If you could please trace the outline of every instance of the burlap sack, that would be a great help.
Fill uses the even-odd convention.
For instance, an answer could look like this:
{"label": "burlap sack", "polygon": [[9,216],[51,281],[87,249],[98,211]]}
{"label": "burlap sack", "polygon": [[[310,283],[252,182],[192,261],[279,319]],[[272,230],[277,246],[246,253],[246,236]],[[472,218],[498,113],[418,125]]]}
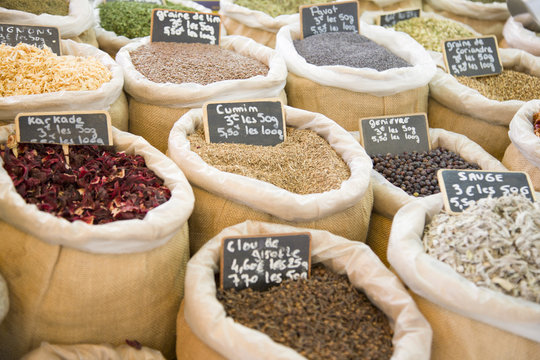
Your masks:
{"label": "burlap sack", "polygon": [[124,78],[121,67],[106,53],[90,45],[75,42],[71,40],[61,40],[61,50],[63,55],[71,55],[83,57],[95,57],[112,72],[112,79],[96,90],[64,91],[31,95],[23,95],[0,97],[0,125],[12,124],[18,113],[25,112],[77,111],[82,110],[106,110],[110,112],[112,125],[121,130],[128,130],[128,108],[126,98],[123,92]]}
{"label": "burlap sack", "polygon": [[286,88],[289,105],[299,108],[320,113],[329,117],[347,130],[358,131],[358,119],[362,117],[419,112],[427,111],[428,84],[435,71],[435,65],[430,56],[422,46],[405,34],[361,22],[360,33],[388,49],[413,65],[412,67],[392,69],[380,72],[373,69],[338,66],[317,66],[307,63],[305,59],[299,55],[294,46],[292,41],[300,38],[300,26],[298,22],[281,28],[277,35],[276,49],[285,59],[289,73]]}
{"label": "burlap sack", "polygon": [[115,347],[107,344],[103,345],[92,345],[88,344],[70,345],[54,345],[44,342],[39,348],[24,356],[21,360],[82,360],[86,359],[90,360],[166,360],[159,351],[144,347],[137,349],[127,345],[123,345]]}
{"label": "burlap sack", "polygon": [[[436,73],[429,85],[430,91],[429,106],[428,110],[430,127],[442,128],[465,135],[478,144],[497,159],[502,159],[504,153],[510,142],[507,134],[510,121],[517,111],[526,102],[517,100],[503,101],[498,101],[486,98],[477,91],[459,83],[454,76],[441,69],[437,69]],[[536,76],[540,76],[540,58],[518,49],[500,49],[500,57],[505,69],[510,69]]]}
{"label": "burlap sack", "polygon": [[0,277],[0,324],[1,324],[8,311],[9,307],[9,299],[7,286],[5,281],[1,274]]}
{"label": "burlap sack", "polygon": [[467,0],[425,0],[423,10],[428,11],[435,12],[445,17],[450,18],[469,25],[481,34],[488,35],[495,35],[500,41],[502,37],[502,31],[506,20],[510,15],[505,2],[485,3]]}
{"label": "burlap sack", "polygon": [[526,17],[531,15],[525,14],[521,14],[515,17],[509,17],[506,22],[503,29],[503,35],[508,47],[521,49],[530,53],[536,56],[540,56],[540,39],[536,33],[524,27],[522,23]]}
{"label": "burlap sack", "polygon": [[[8,282],[10,301],[10,310],[0,327],[0,347],[3,359],[18,359],[44,341],[63,344],[100,343],[123,344],[125,339],[135,339],[144,345],[160,350],[169,358],[174,352],[174,335],[175,319],[183,292],[184,271],[189,255],[189,244],[187,220],[192,211],[194,199],[190,186],[183,174],[174,163],[139,137],[113,129],[114,144],[117,150],[140,154],[145,158],[147,166],[155,172],[171,190],[172,195],[170,200],[149,212],[143,220],[127,220],[98,225],[90,225],[81,221],[71,222],[40,211],[33,205],[28,205],[16,191],[11,178],[0,165],[0,231],[2,238],[0,245],[0,271]],[[4,142],[13,130],[13,125],[0,128],[0,142]]]}
{"label": "burlap sack", "polygon": [[[372,170],[372,182],[374,197],[373,211],[369,230],[366,243],[380,256],[384,263],[388,264],[386,255],[388,244],[389,235],[393,217],[402,206],[418,199],[392,184],[379,173],[375,170]],[[442,129],[438,129],[430,128],[430,137],[432,149],[442,147],[458,154],[467,161],[478,164],[482,170],[501,171],[508,171],[498,160],[494,158],[478,145],[465,136]]]}
{"label": "burlap sack", "polygon": [[442,263],[424,252],[422,241],[424,226],[438,213],[443,209],[443,200],[442,193],[415,201],[404,206],[394,217],[388,250],[388,260],[398,275],[416,296],[417,304],[432,326],[434,331],[433,359],[530,359],[537,358],[540,351],[540,305],[477,286],[457,273],[447,265]]}
{"label": "burlap sack", "polygon": [[284,96],[283,92],[287,74],[286,66],[282,57],[275,51],[243,36],[222,36],[221,47],[258,60],[270,67],[267,76],[256,76],[248,79],[238,80],[225,80],[206,85],[190,83],[176,84],[151,82],[135,69],[132,63],[129,52],[150,41],[147,37],[125,46],[118,52],[116,59],[124,70],[125,84],[125,89],[129,96],[130,132],[142,136],[160,151],[165,152],[167,148],[167,141],[171,128],[178,118],[192,108],[201,108],[204,102],[264,98]]}
{"label": "burlap sack", "polygon": [[528,102],[518,110],[510,123],[508,135],[512,142],[506,150],[502,162],[509,170],[516,171],[523,171],[528,173],[535,191],[540,191],[540,138],[534,134],[533,122],[532,120],[533,114],[540,112],[540,100],[533,100]]}
{"label": "burlap sack", "polygon": [[189,221],[191,252],[195,253],[202,245],[225,227],[250,219],[308,227],[330,231],[349,239],[364,242],[372,206],[372,193],[368,174],[372,166],[371,161],[363,149],[353,137],[331,120],[322,115],[288,107],[285,107],[287,125],[302,129],[311,129],[327,140],[348,165],[351,171],[351,177],[343,182],[340,188],[322,193],[302,195],[293,193],[266,182],[235,174],[221,171],[203,161],[195,152],[191,151],[187,136],[202,126],[202,110],[198,109],[191,110],[176,122],[170,134],[168,154],[184,172],[193,187],[196,199],[194,211]]}
{"label": "burlap sack", "polygon": [[[121,35],[117,35],[115,32],[106,30],[101,27],[99,12],[100,12],[99,5],[105,2],[107,0],[95,0],[93,4],[93,11],[95,19],[95,34],[100,48],[114,58],[119,50],[121,48],[131,42],[139,40],[142,38],[137,38],[131,39]],[[204,12],[209,13],[213,11],[191,0],[169,0],[170,2],[184,5],[200,12]],[[222,26],[222,30],[224,30],[224,26]],[[224,35],[222,31],[222,35]]]}
{"label": "burlap sack", "polygon": [[16,10],[12,10],[0,7],[0,23],[49,26],[58,27],[61,39],[68,39],[89,44],[96,47],[98,46],[95,33],[93,29],[94,19],[90,2],[86,0],[70,0],[69,9],[69,14],[64,16],[45,14],[36,15],[32,13]]}
{"label": "burlap sack", "polygon": [[[216,286],[214,275],[218,272],[221,240],[224,236],[253,235],[310,231],[312,238],[312,263],[322,263],[337,273],[346,274],[353,285],[364,292],[389,318],[394,332],[393,342],[394,352],[392,359],[429,359],[431,342],[431,330],[429,325],[419,313],[414,303],[395,275],[386,268],[366,245],[348,240],[325,231],[294,227],[283,225],[252,221],[248,221],[226,228],[213,238],[189,261],[186,276],[186,292],[184,310],[178,314],[178,324],[182,324],[184,317],[187,326],[177,328],[177,359],[222,359],[222,356],[231,359],[306,359],[295,351],[272,340],[265,334],[236,323],[226,316],[224,309],[216,298]],[[190,346],[198,342],[187,343],[181,338],[185,336],[193,338],[192,334],[203,342],[200,346]],[[219,358],[212,356],[214,351],[220,354]]]}

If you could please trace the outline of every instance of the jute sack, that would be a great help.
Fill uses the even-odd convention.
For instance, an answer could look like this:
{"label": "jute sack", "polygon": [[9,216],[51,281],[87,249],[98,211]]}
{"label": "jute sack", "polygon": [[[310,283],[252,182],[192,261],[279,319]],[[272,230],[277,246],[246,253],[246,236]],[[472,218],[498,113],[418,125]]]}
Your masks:
{"label": "jute sack", "polygon": [[531,16],[527,15],[521,14],[517,16],[508,18],[504,26],[503,31],[504,40],[506,41],[507,47],[520,49],[528,52],[536,56],[540,56],[540,39],[536,33],[524,27],[522,22],[525,16]]}
{"label": "jute sack", "polygon": [[118,52],[116,59],[124,70],[125,84],[125,89],[129,96],[130,132],[142,136],[160,151],[165,152],[167,148],[167,140],[173,124],[184,114],[192,108],[200,108],[205,102],[264,98],[285,96],[283,92],[287,74],[285,62],[277,52],[252,40],[242,36],[223,36],[221,40],[221,47],[258,60],[270,67],[267,76],[256,76],[248,79],[238,80],[225,80],[205,85],[190,83],[177,84],[167,83],[156,83],[149,80],[136,70],[128,53],[149,42],[148,36],[125,46]]}
{"label": "jute sack", "polygon": [[509,170],[516,171],[523,171],[528,173],[535,191],[540,191],[540,138],[534,134],[533,121],[532,122],[533,114],[540,112],[540,100],[532,100],[523,105],[514,116],[510,123],[508,136],[512,142],[506,150],[502,162]]}
{"label": "jute sack", "polygon": [[330,118],[349,131],[358,131],[358,119],[362,117],[421,112],[427,112],[428,84],[435,72],[435,64],[425,49],[408,35],[361,22],[359,33],[378,43],[410,63],[413,67],[391,69],[380,72],[373,69],[338,66],[317,66],[308,63],[295,49],[292,41],[300,38],[300,26],[298,22],[281,28],[277,35],[276,49],[285,59],[289,73],[287,80],[286,91],[289,105],[298,108],[320,113]]}
{"label": "jute sack", "polygon": [[495,35],[499,41],[502,39],[502,32],[506,20],[510,15],[505,2],[484,3],[475,1],[465,0],[425,0],[423,10],[437,13],[447,18],[450,18],[469,25],[478,32],[485,35]]}
{"label": "jute sack", "polygon": [[109,69],[112,73],[112,79],[95,90],[63,91],[30,95],[20,95],[4,97],[0,97],[0,125],[12,124],[18,113],[25,112],[77,111],[81,110],[106,110],[110,112],[112,125],[121,130],[128,130],[128,107],[127,100],[123,92],[124,78],[121,67],[106,53],[92,46],[68,40],[61,40],[61,54],[85,57],[94,57]]}
{"label": "jute sack", "polygon": [[[389,182],[377,170],[372,170],[371,179],[374,197],[373,211],[369,230],[366,243],[369,245],[385,264],[388,264],[387,259],[387,254],[388,240],[392,224],[392,220],[400,208],[409,203],[420,198],[408,195],[405,191]],[[503,165],[478,145],[465,136],[442,129],[438,129],[430,128],[430,134],[431,146],[433,150],[438,147],[442,147],[453,152],[458,154],[467,161],[479,165],[481,169],[493,171],[508,171]]]}
{"label": "jute sack", "polygon": [[90,360],[165,360],[161,352],[145,347],[138,349],[128,345],[122,345],[114,347],[108,344],[100,345],[81,344],[73,345],[55,345],[44,342],[35,350],[25,355],[21,360],[82,360],[86,359]]}
{"label": "jute sack", "polygon": [[479,287],[456,272],[449,266],[425,253],[422,241],[424,226],[443,209],[443,200],[442,193],[415,201],[404,206],[394,217],[388,250],[388,259],[396,273],[415,295],[420,310],[429,321],[434,331],[433,338],[432,359],[469,359],[473,360],[490,359],[530,359],[537,358],[540,351],[540,305],[535,303]]}
{"label": "jute sack", "polygon": [[0,277],[0,324],[1,324],[7,313],[9,308],[9,299],[7,286],[5,281],[1,274]]}
{"label": "jute sack", "polygon": [[91,3],[86,0],[70,0],[69,7],[69,12],[67,16],[53,15],[45,13],[38,15],[28,12],[4,8],[0,6],[0,23],[49,26],[58,27],[61,39],[70,39],[75,41],[89,44],[95,47],[98,47],[96,36],[93,28],[94,20]]}
{"label": "jute sack", "polygon": [[[188,263],[186,275],[186,292],[184,302],[184,311],[178,313],[177,344],[177,356],[178,360],[191,359],[306,359],[298,353],[290,348],[275,342],[268,336],[256,330],[240,325],[227,316],[223,307],[216,298],[215,274],[219,268],[221,239],[227,236],[258,235],[276,233],[310,232],[312,239],[311,245],[312,263],[322,263],[334,272],[347,275],[352,284],[367,295],[372,302],[387,315],[394,331],[393,341],[394,351],[392,359],[430,359],[431,333],[429,325],[423,317],[397,277],[387,269],[365,244],[351,241],[326,231],[253,221],[248,221],[226,228],[208,242]],[[199,342],[184,342],[184,337],[200,339]]]}
{"label": "jute sack", "polygon": [[195,253],[203,244],[226,227],[250,219],[327,230],[349,239],[364,242],[372,206],[372,191],[370,186],[369,171],[372,167],[371,161],[363,149],[354,138],[333,121],[322,115],[292,108],[287,106],[285,110],[287,125],[301,129],[309,129],[316,132],[327,141],[349,166],[351,173],[350,178],[343,182],[340,188],[322,193],[302,195],[293,193],[266,182],[240,175],[221,171],[205,162],[191,149],[187,136],[202,126],[202,109],[191,110],[176,122],[170,134],[168,154],[184,172],[193,187],[196,199],[193,213],[189,220],[191,253]]}
{"label": "jute sack", "polygon": [[[175,319],[183,294],[185,266],[189,257],[189,244],[187,220],[192,211],[194,199],[191,188],[184,175],[173,162],[141,138],[112,128],[116,150],[143,155],[148,167],[154,171],[171,191],[171,200],[148,212],[143,220],[134,219],[98,225],[90,225],[81,221],[72,222],[38,210],[35,205],[28,205],[16,191],[10,177],[0,165],[0,231],[2,238],[0,245],[0,271],[6,279],[9,289],[10,310],[0,327],[0,347],[3,359],[18,359],[44,341],[63,344],[96,343],[122,344],[127,339],[137,339],[141,344],[160,350],[167,357],[172,357],[174,350],[174,337]],[[0,142],[4,143],[15,128],[11,125],[0,128]]]}
{"label": "jute sack", "polygon": [[[497,159],[502,159],[504,153],[510,142],[508,135],[508,126],[514,115],[525,102],[519,100],[499,101],[490,99],[482,95],[477,91],[458,82],[455,77],[438,68],[436,73],[429,85],[430,91],[429,106],[428,110],[430,127],[442,128],[465,135],[478,144]],[[504,68],[526,73],[535,76],[540,76],[540,58],[518,49],[500,49],[500,55]]]}
{"label": "jute sack", "polygon": [[[99,5],[105,2],[107,0],[95,0],[93,4],[93,10],[96,24],[95,27],[96,38],[100,48],[114,58],[119,50],[121,48],[131,42],[142,39],[138,38],[131,39],[125,36],[116,34],[115,32],[106,30],[100,26],[100,12]],[[181,4],[191,8],[200,12],[204,12],[209,13],[213,11],[191,0],[168,0],[172,3]],[[222,31],[224,28],[222,25]]]}

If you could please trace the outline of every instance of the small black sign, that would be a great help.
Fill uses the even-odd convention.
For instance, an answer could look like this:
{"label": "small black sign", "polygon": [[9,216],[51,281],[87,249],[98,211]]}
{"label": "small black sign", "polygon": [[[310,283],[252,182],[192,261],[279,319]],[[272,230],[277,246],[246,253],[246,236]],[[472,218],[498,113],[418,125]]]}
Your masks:
{"label": "small black sign", "polygon": [[388,154],[386,153],[397,154],[414,151],[421,152],[430,150],[431,146],[428,129],[428,122],[425,112],[418,114],[410,114],[374,117],[360,119],[360,140],[368,155]]}
{"label": "small black sign", "polygon": [[17,142],[26,143],[62,144],[69,145],[112,145],[112,135],[110,115],[104,111],[82,111],[80,112],[61,112],[39,113],[24,113],[18,114],[15,120],[17,138]]}
{"label": "small black sign", "polygon": [[169,42],[198,43],[219,45],[220,39],[220,31],[221,19],[220,15],[209,13],[183,11],[178,10],[154,9],[152,13],[151,42]]}
{"label": "small black sign", "polygon": [[479,170],[462,170],[440,169],[437,174],[440,188],[444,195],[445,209],[450,212],[455,213],[465,210],[470,204],[470,202],[489,197],[498,197],[515,193],[523,195],[532,201],[535,201],[534,192],[528,175],[524,172],[495,172]]}
{"label": "small black sign", "polygon": [[283,106],[280,100],[276,99],[262,100],[206,103],[203,107],[205,136],[207,143],[236,143],[267,146],[273,146],[285,141],[286,137],[286,130]]}
{"label": "small black sign", "polygon": [[306,279],[310,276],[311,260],[311,235],[307,233],[295,233],[293,234],[274,234],[254,236],[227,237],[222,240],[220,281],[222,289],[234,288],[238,290],[248,288],[261,291],[279,284],[285,280],[291,279],[295,280],[300,278]]}
{"label": "small black sign", "polygon": [[359,9],[357,1],[346,1],[344,2],[338,2],[313,5],[308,5],[300,6],[300,19],[303,38],[313,35],[332,32],[348,32],[359,33]]}
{"label": "small black sign", "polygon": [[443,53],[447,71],[454,76],[468,76],[472,77],[496,75],[501,73],[503,69],[502,63],[500,59],[496,37],[492,35],[490,36],[449,40],[443,42]]}
{"label": "small black sign", "polygon": [[420,17],[421,9],[409,9],[411,10],[406,10],[394,12],[391,12],[383,14],[378,17],[378,25],[386,27],[392,27],[401,21],[407,20],[411,18]]}
{"label": "small black sign", "polygon": [[160,5],[164,5],[165,4],[164,0],[104,0],[104,2],[114,2],[118,1],[125,2],[133,2],[148,3]]}
{"label": "small black sign", "polygon": [[0,43],[15,47],[19,43],[23,43],[35,46],[42,49],[46,46],[50,48],[52,52],[58,55],[61,55],[60,44],[60,37],[58,28],[54,27],[29,25],[5,24],[0,24]]}

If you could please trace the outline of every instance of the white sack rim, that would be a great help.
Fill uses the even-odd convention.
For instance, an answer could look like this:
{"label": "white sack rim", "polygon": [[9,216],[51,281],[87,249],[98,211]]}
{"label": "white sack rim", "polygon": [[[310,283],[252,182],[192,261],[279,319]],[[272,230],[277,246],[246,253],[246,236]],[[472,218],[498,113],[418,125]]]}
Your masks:
{"label": "white sack rim", "polygon": [[538,168],[540,168],[540,138],[534,134],[534,127],[532,121],[532,115],[540,111],[540,100],[532,100],[523,105],[514,116],[510,124],[508,133],[511,141],[525,158],[532,164]]}

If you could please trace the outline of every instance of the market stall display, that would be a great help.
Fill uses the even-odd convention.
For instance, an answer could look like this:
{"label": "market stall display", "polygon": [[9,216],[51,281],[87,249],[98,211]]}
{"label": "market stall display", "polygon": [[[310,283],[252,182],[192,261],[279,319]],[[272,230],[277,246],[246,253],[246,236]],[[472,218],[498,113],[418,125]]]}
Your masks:
{"label": "market stall display", "polygon": [[[218,268],[221,239],[227,236],[233,236],[280,233],[309,232],[312,238],[312,264],[320,263],[337,274],[345,275],[354,287],[367,295],[370,301],[380,309],[390,321],[393,333],[393,346],[392,355],[397,358],[410,359],[429,359],[431,330],[395,276],[382,265],[380,261],[366,245],[357,242],[353,242],[325,231],[252,221],[247,221],[225,229],[209,241],[205,245],[189,262],[186,279],[186,294],[183,311],[178,314],[178,330],[177,353],[178,359],[200,358],[202,354],[208,359],[236,358],[243,359],[261,358],[266,359],[306,359],[302,355],[259,331],[241,325],[229,317],[216,297],[217,285],[214,278]],[[350,310],[343,302],[348,300],[333,298],[329,295],[326,300],[338,302],[333,305],[345,315]],[[314,321],[320,315],[315,310],[310,316]],[[365,341],[369,344],[374,338],[366,335]],[[319,296],[321,302],[325,301],[325,295]],[[279,306],[280,302],[276,302],[274,306]],[[219,334],[228,333],[226,337]]]}

